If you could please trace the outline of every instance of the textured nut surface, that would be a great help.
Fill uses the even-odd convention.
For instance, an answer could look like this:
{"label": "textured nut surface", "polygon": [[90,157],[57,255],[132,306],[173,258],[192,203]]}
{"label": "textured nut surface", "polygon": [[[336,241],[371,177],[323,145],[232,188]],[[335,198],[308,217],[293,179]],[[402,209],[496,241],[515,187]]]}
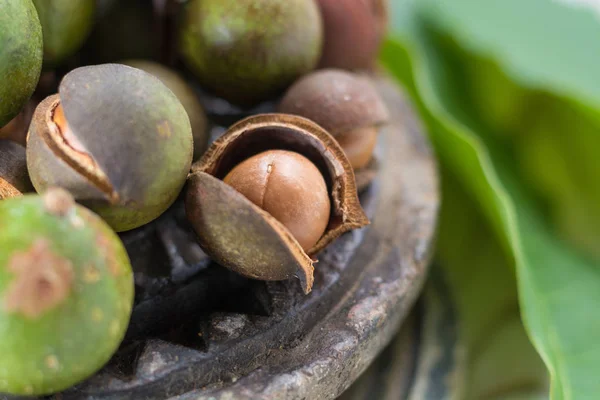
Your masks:
{"label": "textured nut surface", "polygon": [[139,69],[117,64],[104,64],[79,68],[71,71],[62,79],[58,94],[46,98],[37,108],[31,125],[27,149],[27,162],[32,181],[36,189],[41,193],[51,186],[61,187],[72,193],[76,200],[98,213],[117,231],[129,230],[149,222],[157,217],[174,202],[182,188],[191,164],[193,149],[191,127],[186,111],[175,95],[155,77]]}
{"label": "textured nut surface", "polygon": [[315,67],[319,59],[321,52],[323,30],[319,10],[314,0],[192,0],[186,6],[180,32],[180,44],[183,59],[205,87],[234,103],[252,104],[266,99]]}
{"label": "textured nut surface", "polygon": [[230,185],[259,207],[267,212],[284,225],[296,239],[305,251],[313,247],[322,236],[329,222],[330,210],[330,203],[326,183],[321,173],[312,162],[298,153],[281,150],[271,150],[259,154],[248,159],[239,164],[224,178],[224,182]]}
{"label": "textured nut surface", "polygon": [[134,282],[129,258],[118,236],[96,215],[76,204],[68,193],[59,189],[53,189],[42,195],[27,195],[17,198],[0,201],[0,327],[0,392],[22,395],[40,395],[53,393],[68,388],[88,377],[102,367],[118,348],[127,328],[133,302]]}
{"label": "textured nut surface", "polygon": [[163,82],[177,97],[181,102],[185,109],[189,117],[193,135],[194,149],[194,160],[198,159],[204,152],[208,144],[208,120],[204,109],[195,93],[188,83],[176,72],[160,64],[154,62],[143,60],[131,60],[123,63],[125,64],[143,70],[155,76]]}
{"label": "textured nut surface", "polygon": [[38,239],[31,247],[21,252],[15,252],[9,260],[7,268],[10,273],[14,274],[15,278],[8,287],[4,299],[4,309],[9,314],[19,314],[29,319],[36,319],[46,312],[58,306],[67,299],[72,289],[73,274],[71,261],[56,254],[50,247],[49,241],[45,239]]}

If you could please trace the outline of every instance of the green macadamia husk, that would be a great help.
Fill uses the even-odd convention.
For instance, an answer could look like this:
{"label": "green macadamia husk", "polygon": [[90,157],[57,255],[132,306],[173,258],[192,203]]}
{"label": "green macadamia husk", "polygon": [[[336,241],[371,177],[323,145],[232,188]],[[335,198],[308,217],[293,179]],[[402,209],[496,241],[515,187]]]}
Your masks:
{"label": "green macadamia husk", "polygon": [[134,289],[131,265],[125,249],[116,234],[96,215],[75,203],[67,192],[53,188],[42,196],[31,195],[0,201],[0,355],[0,392],[21,395],[43,395],[63,390],[83,380],[97,371],[109,360],[123,339],[131,313]]}
{"label": "green macadamia husk", "polygon": [[36,10],[31,0],[0,0],[0,127],[6,125],[11,119],[17,115],[34,91],[39,79],[42,65],[42,31]]}

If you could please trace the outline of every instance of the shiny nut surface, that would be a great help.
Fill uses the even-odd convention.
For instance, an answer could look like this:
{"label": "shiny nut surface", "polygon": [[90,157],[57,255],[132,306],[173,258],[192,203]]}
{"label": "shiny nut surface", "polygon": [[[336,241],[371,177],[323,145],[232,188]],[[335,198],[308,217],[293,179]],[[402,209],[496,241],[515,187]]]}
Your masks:
{"label": "shiny nut surface", "polygon": [[158,63],[144,60],[128,60],[123,64],[143,70],[155,76],[176,95],[184,107],[188,115],[192,129],[194,148],[194,160],[199,159],[207,148],[208,142],[208,135],[209,125],[206,114],[197,96],[192,89],[180,74]]}
{"label": "shiny nut surface", "polygon": [[224,178],[224,182],[233,187],[256,205],[267,212],[286,227],[305,251],[312,248],[322,236],[329,222],[330,210],[330,203],[326,184],[322,174],[311,161],[298,153],[282,150],[269,150],[249,158],[239,164]]}

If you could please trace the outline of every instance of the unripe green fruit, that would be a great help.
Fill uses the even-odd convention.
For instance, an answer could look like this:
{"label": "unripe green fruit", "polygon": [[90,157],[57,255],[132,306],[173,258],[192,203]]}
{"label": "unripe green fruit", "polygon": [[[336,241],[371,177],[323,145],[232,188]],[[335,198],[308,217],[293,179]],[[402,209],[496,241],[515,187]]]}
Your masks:
{"label": "unripe green fruit", "polygon": [[55,65],[60,63],[77,51],[81,47],[88,36],[93,25],[96,2],[95,0],[33,0],[39,16],[42,27],[44,39],[44,63],[51,65]]}
{"label": "unripe green fruit", "polygon": [[322,21],[315,0],[191,0],[185,9],[180,31],[180,48],[184,60],[194,72],[203,85],[224,98],[238,104],[249,105],[266,99],[315,67],[320,57],[323,37]]}
{"label": "unripe green fruit", "polygon": [[42,63],[42,30],[35,8],[30,0],[0,0],[0,128],[6,124],[17,115],[34,91],[39,79]]}
{"label": "unripe green fruit", "polygon": [[23,395],[39,395],[53,393],[67,388],[85,379],[101,368],[115,352],[124,336],[131,313],[133,298],[133,275],[127,254],[118,237],[98,216],[76,204],[69,194],[59,189],[52,189],[42,196],[31,195],[0,201],[0,392]]}

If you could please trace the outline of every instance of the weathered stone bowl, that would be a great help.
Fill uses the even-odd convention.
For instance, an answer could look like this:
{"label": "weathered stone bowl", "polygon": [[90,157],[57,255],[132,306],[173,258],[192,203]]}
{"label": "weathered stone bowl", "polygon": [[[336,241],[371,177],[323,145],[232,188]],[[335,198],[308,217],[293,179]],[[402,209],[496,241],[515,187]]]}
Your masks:
{"label": "weathered stone bowl", "polygon": [[382,128],[376,156],[379,170],[369,187],[361,193],[361,201],[372,222],[367,228],[344,235],[318,257],[313,290],[308,296],[303,294],[298,281],[262,282],[245,279],[211,262],[200,249],[184,217],[183,206],[179,202],[157,221],[122,236],[133,262],[136,276],[136,304],[125,342],[109,364],[93,377],[66,392],[48,397],[54,399],[149,399],[311,399],[334,398],[342,393],[366,368],[391,339],[411,309],[423,286],[432,251],[439,200],[438,181],[433,153],[407,99],[390,79],[373,78],[391,110],[392,123]]}

